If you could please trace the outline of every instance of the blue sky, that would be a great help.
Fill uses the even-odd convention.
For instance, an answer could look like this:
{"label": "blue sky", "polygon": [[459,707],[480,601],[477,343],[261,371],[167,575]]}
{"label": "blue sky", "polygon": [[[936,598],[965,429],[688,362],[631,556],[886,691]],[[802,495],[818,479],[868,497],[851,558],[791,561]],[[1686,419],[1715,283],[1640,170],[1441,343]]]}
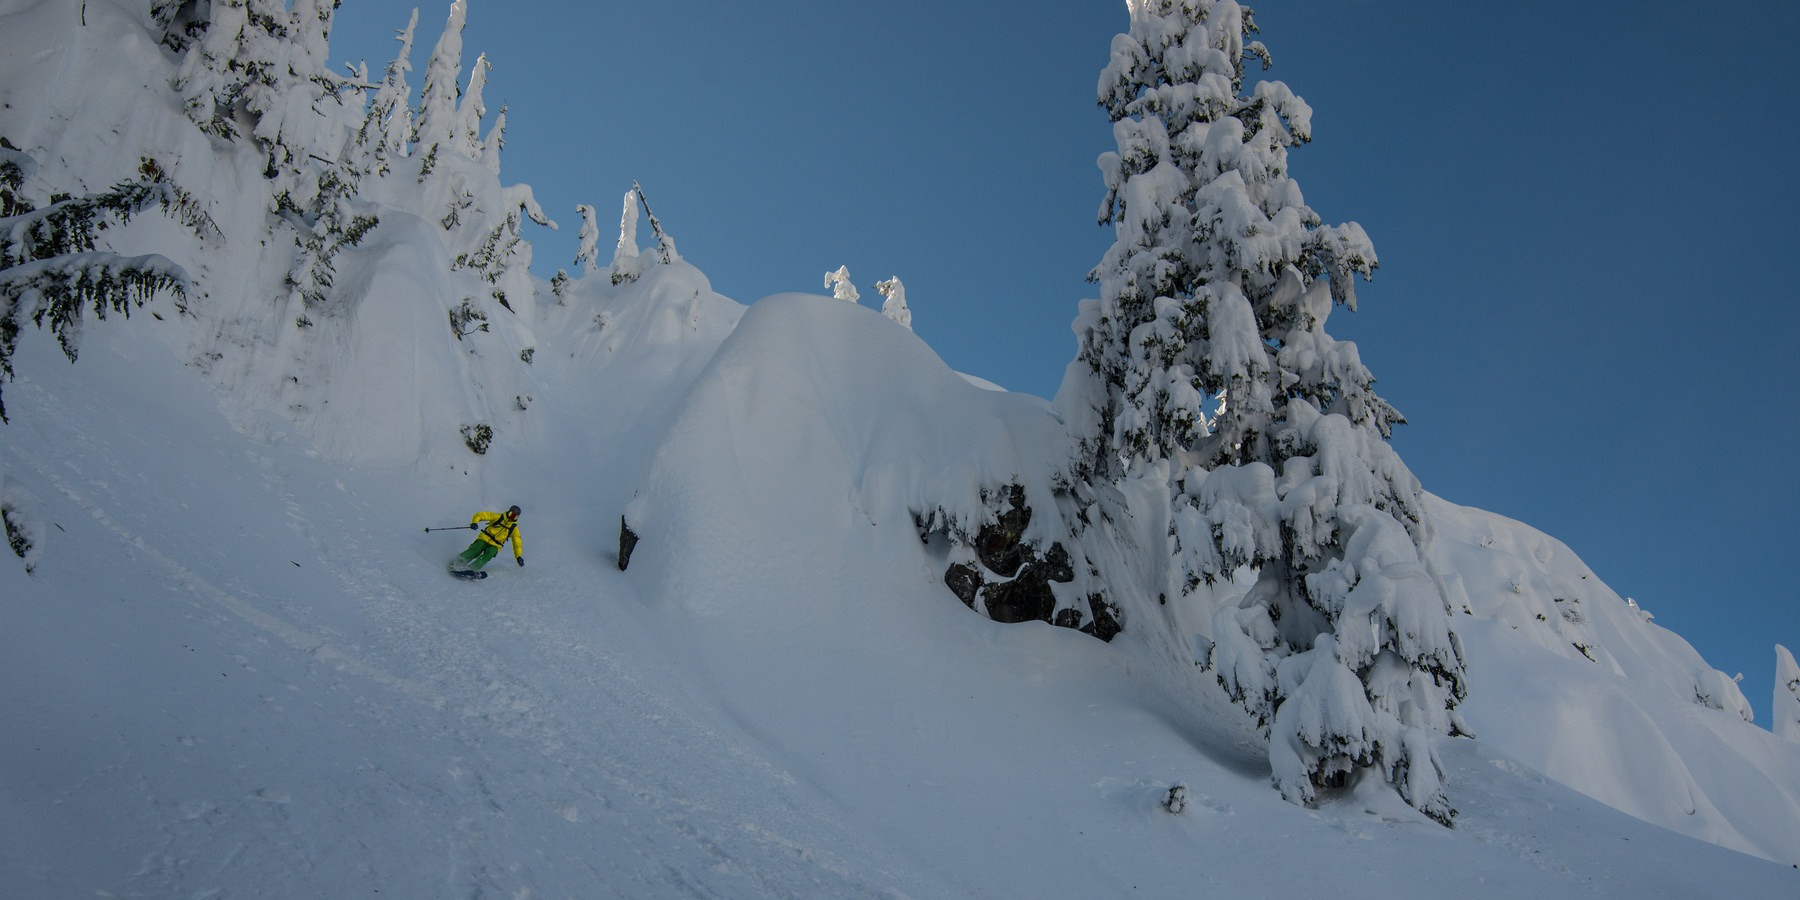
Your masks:
{"label": "blue sky", "polygon": [[[1429,491],[1524,521],[1567,543],[1616,591],[1637,601],[1733,675],[1767,728],[1776,641],[1800,651],[1800,581],[1790,569],[1792,521],[1800,508],[1794,367],[1800,295],[1784,269],[1800,187],[1794,164],[1800,91],[1800,5],[1787,0],[1512,3],[1497,7],[1408,0],[1275,0],[1253,5],[1280,78],[1314,107],[1314,141],[1290,159],[1308,202],[1327,222],[1360,221],[1383,263],[1356,313],[1336,312],[1328,330],[1357,342],[1384,395],[1409,417],[1394,443]],[[637,179],[682,253],[724,294],[745,303],[782,290],[822,290],[823,273],[846,264],[870,306],[878,279],[902,278],[918,332],[951,366],[1021,391],[1052,396],[1075,347],[1069,324],[1111,232],[1093,224],[1102,194],[1095,158],[1113,145],[1093,91],[1112,36],[1127,26],[1123,0],[858,3],[789,0],[608,3],[471,0],[464,65],[485,51],[493,65],[485,100],[510,107],[503,178],[529,184],[562,230],[532,232],[540,274],[572,263],[581,202],[595,205],[609,234],[623,193]],[[333,59],[366,59],[378,77],[413,3],[351,0],[338,12]],[[413,75],[415,89],[450,5],[421,5]]]}

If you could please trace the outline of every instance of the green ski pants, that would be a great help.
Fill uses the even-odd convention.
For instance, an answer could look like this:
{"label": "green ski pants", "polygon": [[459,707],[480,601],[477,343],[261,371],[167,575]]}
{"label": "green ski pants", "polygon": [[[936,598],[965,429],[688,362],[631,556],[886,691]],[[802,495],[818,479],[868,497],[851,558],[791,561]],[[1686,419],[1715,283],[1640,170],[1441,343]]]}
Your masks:
{"label": "green ski pants", "polygon": [[477,538],[458,558],[473,570],[480,570],[497,555],[501,548]]}

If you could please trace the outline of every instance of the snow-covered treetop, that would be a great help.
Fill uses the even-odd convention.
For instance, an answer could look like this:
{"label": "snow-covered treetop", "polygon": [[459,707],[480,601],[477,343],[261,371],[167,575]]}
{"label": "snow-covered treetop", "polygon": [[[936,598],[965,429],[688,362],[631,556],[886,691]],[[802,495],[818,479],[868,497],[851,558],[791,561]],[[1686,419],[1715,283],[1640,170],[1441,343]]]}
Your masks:
{"label": "snow-covered treetop", "polygon": [[453,0],[446,25],[428,61],[412,139],[422,148],[448,144],[454,135],[457,99],[461,93],[458,84],[461,71],[462,33],[466,19],[466,0]]}
{"label": "snow-covered treetop", "polygon": [[1771,729],[1778,735],[1800,743],[1800,668],[1791,652],[1784,646],[1777,644],[1775,648],[1777,656],[1777,668],[1774,692],[1774,716]]}
{"label": "snow-covered treetop", "polygon": [[882,309],[883,315],[910,329],[912,321],[912,315],[906,301],[904,286],[898,276],[876,283],[876,289],[884,298]]}
{"label": "snow-covered treetop", "polygon": [[825,272],[823,286],[832,290],[835,299],[856,303],[860,300],[860,295],[853,283],[850,275],[846,266],[840,266],[837,270]]}

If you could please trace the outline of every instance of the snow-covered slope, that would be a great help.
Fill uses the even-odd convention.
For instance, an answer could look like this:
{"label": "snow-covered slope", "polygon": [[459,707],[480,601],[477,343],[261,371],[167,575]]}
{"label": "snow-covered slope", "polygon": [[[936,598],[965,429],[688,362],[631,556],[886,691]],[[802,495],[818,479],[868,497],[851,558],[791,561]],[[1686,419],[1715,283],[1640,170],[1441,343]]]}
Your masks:
{"label": "snow-covered slope", "polygon": [[[679,259],[637,266],[616,285],[605,270],[487,308],[489,329],[452,333],[446,316],[486,284],[452,264],[443,228],[399,178],[371,182],[366,200],[382,224],[337,259],[343,314],[298,325],[307,308],[273,295],[294,252],[267,242],[257,155],[198,133],[147,77],[93,79],[124,91],[76,90],[83,62],[153,74],[170,60],[143,36],[143,12],[124,2],[70,3],[0,2],[0,45],[37,49],[0,56],[0,131],[43,164],[32,190],[94,190],[154,151],[208,206],[220,233],[196,236],[148,215],[111,236],[116,250],[176,255],[199,286],[183,315],[161,300],[128,321],[91,322],[76,366],[27,322],[0,433],[0,504],[22,545],[0,572],[0,897],[93,895],[944,896],[1295,895],[1328,883],[1337,896],[1786,896],[1800,889],[1800,746],[1745,723],[1735,685],[1593,577],[1567,548],[1522,524],[1437,501],[1436,567],[1461,603],[1475,740],[1440,740],[1457,827],[1440,828],[1372,778],[1302,809],[1269,788],[1268,764],[1211,705],[1129,629],[1110,644],[1045,624],[999,625],[964,608],[942,581],[949,547],[920,540],[915,514],[974,521],[984,488],[1016,483],[1042,502],[1063,436],[1048,403],[961,379],[911,332],[869,309],[820,296],[775,295],[746,307],[714,292],[701,270]],[[443,564],[467,543],[470,512],[521,504],[527,566],[497,560],[484,583],[452,581]],[[480,420],[499,433],[483,456],[467,448],[455,425]],[[628,571],[615,558],[621,515],[642,533]],[[471,168],[462,183],[490,203],[507,192]],[[1058,539],[1054,516],[1038,516],[1035,538]],[[1163,808],[1179,784],[1186,809]]]}
{"label": "snow-covered slope", "polygon": [[1438,565],[1457,579],[1473,613],[1457,626],[1468,648],[1472,684],[1466,714],[1482,739],[1537,770],[1620,809],[1691,836],[1776,860],[1800,859],[1800,746],[1749,724],[1749,709],[1731,679],[1709,666],[1683,638],[1651,622],[1651,616],[1601,583],[1566,546],[1534,529],[1496,515],[1439,501],[1433,511],[1439,524]]}
{"label": "snow-covered slope", "polygon": [[[1026,419],[1034,401],[961,386],[899,329],[835,301],[774,298],[702,372],[641,385],[656,401],[614,418],[548,417],[616,452],[504,462],[482,477],[329,462],[296,435],[242,436],[151,324],[95,329],[89,353],[73,368],[35,341],[14,385],[4,460],[6,492],[35,528],[34,573],[1,565],[0,712],[11,730],[0,746],[0,891],[9,896],[229,894],[434,896],[475,892],[541,896],[1114,896],[1135,892],[1288,895],[1328,881],[1341,896],[1786,896],[1800,877],[1792,869],[1710,846],[1623,816],[1549,781],[1491,739],[1443,744],[1462,818],[1446,831],[1371,785],[1308,811],[1280,800],[1259,761],[1219,747],[1115,647],[1063,628],[996,624],[970,613],[937,583],[908,524],[881,521],[890,492],[814,476],[821,467],[922,446],[906,436],[880,448],[814,431],[854,401],[858,362],[918,367],[915,397],[1016,405]],[[626,484],[684,461],[698,469],[686,510],[693,553],[653,544],[622,574],[610,556]],[[422,532],[507,501],[524,505],[528,563],[472,586],[445,577],[442,563],[467,537]],[[704,327],[684,341],[622,340],[589,382],[552,385],[546,404],[634,394],[628,373],[675,352],[711,356]],[[755,333],[800,315],[877,342],[862,355],[758,353]],[[753,368],[763,386],[805,387],[823,406],[758,400],[763,431],[707,416],[707,399]],[[657,419],[682,458],[644,464]],[[1177,782],[1191,799],[1180,816],[1158,806]],[[768,518],[744,519],[746,496],[775,502]]]}

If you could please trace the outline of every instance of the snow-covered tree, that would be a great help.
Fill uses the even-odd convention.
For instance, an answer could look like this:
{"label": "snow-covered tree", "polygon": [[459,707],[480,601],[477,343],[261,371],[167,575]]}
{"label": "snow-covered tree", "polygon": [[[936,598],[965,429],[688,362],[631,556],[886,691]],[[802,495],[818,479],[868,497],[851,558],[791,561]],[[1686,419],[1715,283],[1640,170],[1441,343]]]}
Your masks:
{"label": "snow-covered tree", "polygon": [[[0,218],[0,384],[13,378],[12,356],[25,321],[51,329],[68,360],[77,360],[84,313],[89,307],[99,320],[114,312],[126,315],[160,292],[184,298],[189,280],[184,269],[160,254],[123,256],[100,246],[98,233],[110,227],[123,226],[139,213],[154,206],[201,235],[217,230],[195,200],[162,177],[155,165],[145,163],[140,180],[120,183],[105,192],[58,199],[38,209],[26,196],[25,181],[36,172],[35,160],[0,140],[0,197],[5,200]],[[0,422],[6,421],[4,404],[0,401]]]}
{"label": "snow-covered tree", "polygon": [[483,143],[480,155],[481,162],[492,174],[499,175],[501,166],[500,157],[505,141],[504,137],[507,118],[507,108],[503,105],[496,115],[494,123]]}
{"label": "snow-covered tree", "polygon": [[[657,241],[657,262],[661,264],[670,264],[680,258],[672,238],[662,227],[659,219],[652,210],[642,189],[638,182],[634,181],[630,197],[634,197],[637,204],[642,207],[645,217],[651,226],[653,234]],[[631,212],[633,256],[635,254],[635,211]],[[626,235],[622,224],[620,248],[625,246]]]}
{"label": "snow-covered tree", "polygon": [[444,29],[428,61],[421,91],[420,103],[414,118],[413,141],[422,160],[435,161],[442,148],[452,143],[457,115],[457,100],[460,95],[459,81],[461,76],[462,33],[466,19],[466,0],[454,0]]}
{"label": "snow-covered tree", "polygon": [[393,160],[406,156],[412,128],[412,111],[409,100],[410,90],[406,74],[411,71],[410,57],[419,13],[413,9],[406,27],[395,35],[401,46],[395,57],[388,65],[381,83],[370,100],[355,142],[357,169],[384,176],[391,171]]}
{"label": "snow-covered tree", "polygon": [[638,221],[638,210],[637,189],[634,182],[634,187],[626,192],[623,199],[619,236],[615,247],[614,262],[635,257],[638,251],[636,234]]}
{"label": "snow-covered tree", "polygon": [[300,72],[324,72],[330,68],[329,53],[329,39],[335,12],[342,0],[292,0],[289,4],[292,34],[294,38],[291,68]]}
{"label": "snow-covered tree", "polygon": [[854,285],[846,266],[841,266],[836,270],[827,272],[824,276],[823,286],[832,289],[834,299],[857,303],[861,296]]}
{"label": "snow-covered tree", "polygon": [[1305,203],[1289,172],[1287,150],[1310,139],[1310,108],[1280,81],[1246,82],[1245,62],[1270,63],[1249,11],[1231,0],[1132,0],[1130,31],[1116,37],[1097,92],[1113,123],[1118,148],[1099,159],[1107,190],[1099,219],[1115,228],[1116,240],[1093,273],[1101,297],[1084,303],[1076,322],[1078,364],[1058,399],[1075,440],[1074,479],[1106,484],[1167,469],[1171,490],[1172,595],[1202,606],[1225,584],[1249,577],[1249,593],[1214,613],[1210,666],[1221,685],[1268,734],[1275,778],[1284,795],[1300,803],[1359,768],[1376,768],[1416,807],[1445,822],[1452,816],[1429,735],[1463,730],[1454,709],[1464,693],[1462,654],[1441,584],[1425,562],[1430,533],[1420,486],[1385,440],[1402,417],[1378,397],[1353,345],[1330,338],[1322,326],[1335,303],[1355,307],[1354,278],[1371,274],[1377,257],[1359,225],[1326,226]]}
{"label": "snow-covered tree", "polygon": [[296,0],[291,9],[281,0],[216,0],[208,5],[159,6],[152,14],[191,36],[175,83],[191,120],[210,133],[229,139],[250,135],[266,155],[265,177],[276,183],[271,198],[288,192],[299,205],[309,202],[316,174],[311,163],[316,160],[337,161],[344,148],[343,128],[362,115],[361,74],[351,83],[327,69],[328,41],[336,0]]}
{"label": "snow-covered tree", "polygon": [[[452,267],[456,269],[467,268],[477,271],[490,284],[499,285],[509,272],[524,272],[530,265],[530,249],[520,232],[524,219],[546,227],[555,227],[542,210],[528,185],[515,185],[502,190],[504,210],[498,222],[486,231],[475,248],[457,255]],[[503,305],[510,305],[504,293],[496,293]]]}
{"label": "snow-covered tree", "polygon": [[[623,271],[623,265],[637,257],[638,194],[635,181],[633,187],[624,194],[620,225],[620,231],[611,267],[615,273]],[[614,282],[618,282],[617,273]]]}
{"label": "snow-covered tree", "polygon": [[[586,204],[577,204],[577,211],[583,220],[578,236],[578,249],[573,263],[579,267],[584,276],[597,270],[598,243],[600,234],[597,223],[597,212],[593,206]],[[627,209],[635,212],[635,207],[628,202]]]}
{"label": "snow-covered tree", "polygon": [[185,54],[189,48],[204,32],[210,0],[152,0],[150,7],[151,21],[160,43],[172,51]]}
{"label": "snow-covered tree", "polygon": [[1775,648],[1777,656],[1776,680],[1774,690],[1772,730],[1777,735],[1800,743],[1800,668],[1791,652],[1784,646],[1777,644]]}
{"label": "snow-covered tree", "polygon": [[481,123],[486,114],[484,95],[486,79],[491,66],[484,53],[479,55],[470,72],[467,87],[457,107],[452,132],[452,145],[467,158],[477,160],[483,159],[483,142],[481,136]]}
{"label": "snow-covered tree", "polygon": [[[641,207],[648,212],[648,205],[642,198],[640,186],[634,181],[631,189],[624,194],[619,229],[619,235],[609,268],[611,282],[615,285],[636,281],[643,273],[644,266],[651,264],[639,255],[637,232]],[[652,222],[660,237],[660,226],[652,216]]]}
{"label": "snow-covered tree", "polygon": [[202,128],[224,137],[236,137],[242,127],[257,128],[258,113],[287,87],[283,78],[289,69],[288,12],[278,0],[215,0],[203,6],[161,7],[157,14],[184,21],[185,33],[192,35],[175,83],[190,119]]}
{"label": "snow-covered tree", "polygon": [[889,279],[876,283],[876,289],[884,298],[882,309],[883,315],[910,329],[912,316],[906,301],[904,285],[896,275]]}
{"label": "snow-covered tree", "polygon": [[348,165],[329,165],[318,176],[317,189],[305,206],[294,204],[288,194],[283,194],[277,213],[293,230],[298,252],[284,282],[309,310],[321,311],[330,308],[330,292],[335,276],[335,258],[344,249],[357,244],[380,222],[377,213],[359,208],[355,198],[360,174]]}

